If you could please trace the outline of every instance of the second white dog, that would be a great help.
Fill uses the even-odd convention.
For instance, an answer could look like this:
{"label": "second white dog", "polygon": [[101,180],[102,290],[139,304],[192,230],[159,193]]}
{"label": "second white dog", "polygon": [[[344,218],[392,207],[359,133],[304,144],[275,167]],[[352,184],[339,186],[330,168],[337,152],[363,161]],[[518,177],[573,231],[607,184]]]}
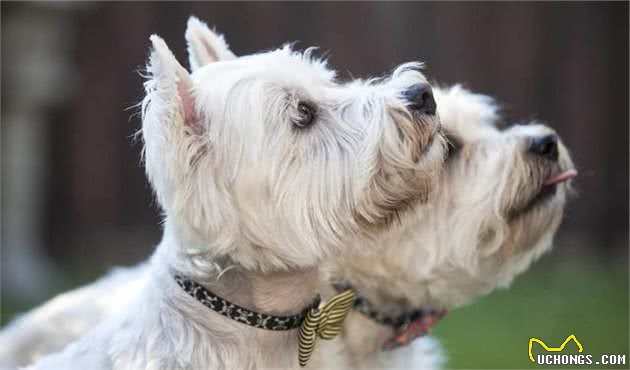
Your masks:
{"label": "second white dog", "polygon": [[420,205],[380,242],[390,247],[371,256],[359,257],[332,266],[332,279],[346,288],[351,286],[359,296],[355,309],[346,320],[344,331],[345,352],[352,367],[364,369],[433,369],[442,367],[443,359],[438,343],[430,337],[424,337],[447,310],[459,307],[499,287],[508,287],[514,277],[526,270],[530,264],[551,248],[553,239],[561,221],[571,179],[577,175],[567,150],[553,130],[541,124],[517,125],[501,131],[496,126],[497,117],[495,105],[490,98],[472,93],[456,86],[446,90],[434,89],[443,125],[451,144],[440,183],[428,204]]}

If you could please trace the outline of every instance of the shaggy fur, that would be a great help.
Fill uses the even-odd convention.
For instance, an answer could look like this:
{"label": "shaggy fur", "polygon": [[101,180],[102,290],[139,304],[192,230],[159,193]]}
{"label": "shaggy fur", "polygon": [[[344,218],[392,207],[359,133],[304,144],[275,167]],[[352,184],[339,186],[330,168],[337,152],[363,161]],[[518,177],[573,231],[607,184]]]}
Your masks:
{"label": "shaggy fur", "polygon": [[[570,181],[546,186],[545,181],[558,174],[574,168],[566,148],[559,142],[559,158],[557,162],[541,158],[529,152],[528,147],[532,139],[554,133],[551,129],[540,124],[518,125],[501,131],[495,127],[497,119],[496,107],[490,98],[473,94],[457,86],[446,90],[435,90],[445,131],[451,142],[451,150],[438,186],[429,203],[419,206],[380,242],[388,247],[374,255],[349,260],[331,267],[333,280],[349,282],[357,291],[386,313],[393,316],[417,308],[456,308],[499,287],[507,287],[514,277],[526,270],[530,264],[551,248],[554,235],[561,221],[567,194],[570,190]],[[354,311],[345,322],[344,333],[345,349],[353,368],[422,369],[442,367],[442,354],[434,340],[428,337],[417,340],[410,345],[387,352],[381,350],[383,343],[394,334],[392,329],[374,322]],[[551,185],[556,191],[545,198],[536,198]]]}
{"label": "shaggy fur", "polygon": [[149,264],[145,262],[133,267],[117,268],[95,282],[80,288],[59,295],[40,306],[16,318],[0,331],[0,369],[12,369],[29,364],[45,355],[58,351],[116,313],[136,297],[141,291],[146,282],[148,275]]}
{"label": "shaggy fur", "polygon": [[[297,368],[297,330],[276,333],[255,329],[213,313],[182,291],[173,280],[173,274],[187,276],[240,306],[270,314],[281,315],[295,314],[311,303],[319,288],[318,266],[329,257],[365,253],[377,244],[368,242],[387,230],[395,219],[419,202],[425,200],[442,165],[444,144],[436,116],[413,111],[404,96],[411,87],[427,83],[415,62],[401,65],[387,78],[338,84],[325,62],[314,59],[310,52],[296,53],[288,47],[234,59],[222,37],[215,35],[212,43],[202,43],[205,57],[230,59],[207,63],[190,74],[182,68],[161,38],[151,36],[153,46],[147,69],[146,94],[142,108],[146,172],[164,213],[164,237],[150,261],[145,282],[127,306],[60,352],[40,359],[32,369],[193,369]],[[304,117],[300,106],[307,103],[316,113],[312,126],[297,127]],[[187,33],[190,47],[197,50],[194,30]],[[193,27],[206,29],[199,21],[192,20]]]}
{"label": "shaggy fur", "polygon": [[[61,295],[17,320],[0,334],[0,349],[4,363],[26,363],[42,355],[58,350],[116,312],[132,297],[138,295],[149,270],[148,263],[131,268],[119,269],[86,287]],[[385,267],[371,258],[362,261],[380,270],[382,274],[376,277],[367,276],[353,279],[353,271],[345,276],[366,294],[374,293],[381,294],[400,283],[409,284],[397,288],[399,296],[415,300],[413,306],[418,307],[431,305],[456,307],[472,300],[499,285],[507,285],[506,273],[492,272],[484,276],[485,271],[467,272],[469,260],[479,262],[493,255],[460,258],[458,251],[484,250],[482,243],[470,244],[477,232],[467,228],[470,237],[467,241],[463,235],[450,246],[451,239],[425,230],[421,239],[406,246],[404,258],[413,258],[416,253],[429,254],[422,241],[450,248],[452,255],[445,255],[439,260],[435,259],[431,269],[421,272],[422,262],[407,268],[405,277],[392,278],[397,270],[389,264],[399,265],[404,259],[395,256]],[[482,158],[481,154],[467,162],[459,155],[467,145],[476,145],[498,153],[514,153],[520,149],[516,132],[524,130],[544,131],[549,129],[538,126],[512,129],[503,134],[494,127],[497,120],[496,109],[491,99],[456,87],[434,90],[443,126],[450,134],[453,146],[447,162],[448,167],[442,180],[444,186],[436,193],[459,195],[452,200],[467,202],[465,193],[458,194],[457,176],[471,176],[466,182],[467,189],[473,190],[484,184],[491,185],[482,178],[470,174],[464,169]],[[355,312],[348,319],[343,340],[348,350],[339,354],[339,343],[321,343],[318,353],[325,359],[322,367],[331,367],[353,358],[354,366],[365,366],[367,362],[371,367],[433,369],[442,367],[443,359],[439,345],[432,337],[419,338],[408,346],[389,352],[380,352],[383,341],[392,335],[391,329],[382,326]],[[538,231],[538,236],[547,240],[541,244],[521,244],[536,235],[523,234],[515,235],[511,246],[521,245],[528,252],[520,258],[532,258],[531,253],[541,253],[550,246],[550,241],[556,226],[552,224],[563,207],[563,199],[558,198],[526,222],[532,223],[537,218],[548,221],[549,226]],[[456,225],[458,220],[457,209],[453,208],[424,221],[415,219],[422,228],[430,228],[434,225]],[[505,260],[503,268],[516,274],[518,261]],[[406,309],[393,304],[390,312]],[[561,187],[559,197],[566,193],[566,185]],[[454,298],[447,298],[451,291],[457,293]],[[363,275],[366,269],[354,268]],[[398,247],[391,245],[393,256]],[[375,282],[360,284],[363,280],[371,280]],[[509,156],[496,161],[506,161]],[[565,165],[569,168],[568,156]],[[489,199],[486,207],[491,208]],[[466,283],[474,276],[471,284]],[[432,201],[428,206],[435,207]]]}
{"label": "shaggy fur", "polygon": [[[560,220],[568,185],[561,185],[554,199],[516,220],[507,220],[500,211],[507,206],[501,206],[502,193],[509,194],[504,181],[524,182],[525,188],[535,186],[517,175],[524,168],[520,165],[510,168],[509,163],[526,160],[524,149],[528,137],[550,131],[541,125],[517,127],[501,132],[495,126],[498,119],[496,107],[490,98],[456,87],[434,90],[442,123],[450,135],[453,145],[435,199],[428,205],[419,209],[417,215],[407,214],[410,220],[400,226],[405,233],[392,238],[391,253],[384,253],[385,261],[379,261],[376,257],[359,260],[349,271],[340,271],[339,277],[352,281],[366,296],[385,305],[392,314],[413,307],[455,307],[465,304],[499,286],[505,286],[534,259],[550,247],[552,237]],[[0,334],[1,358],[21,359],[22,363],[38,354],[58,350],[120,308],[115,304],[116,299],[97,305],[91,300],[108,292],[122,296],[134,296],[139,293],[137,281],[149,271],[147,264],[109,275],[89,286],[63,295],[28,314]],[[327,361],[319,365],[327,369],[350,360],[356,367],[434,369],[442,366],[443,357],[436,341],[430,337],[419,338],[408,346],[388,352],[380,352],[383,341],[392,335],[391,329],[379,325],[356,312],[348,318],[344,339],[347,350],[339,354],[339,343],[322,342],[317,352]],[[489,227],[504,230],[502,238],[479,240],[478,228],[484,221]],[[197,45],[214,44],[215,34],[201,31]],[[563,147],[560,167],[567,168],[572,165]],[[207,63],[195,57],[197,48],[189,49],[192,65]],[[429,211],[439,206],[445,207],[434,214]],[[76,331],[69,330],[67,325],[84,329]],[[390,297],[405,298],[396,302]],[[438,230],[449,230],[444,234],[434,231]]]}

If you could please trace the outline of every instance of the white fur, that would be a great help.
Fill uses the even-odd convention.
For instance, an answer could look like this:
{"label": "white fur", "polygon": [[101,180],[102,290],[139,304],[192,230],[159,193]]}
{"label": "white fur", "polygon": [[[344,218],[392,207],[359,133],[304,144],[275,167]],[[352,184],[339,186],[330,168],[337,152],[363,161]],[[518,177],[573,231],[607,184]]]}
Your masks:
{"label": "white fur", "polygon": [[[468,283],[470,276],[467,270],[471,261],[480,261],[482,257],[473,251],[479,247],[467,240],[462,244],[450,244],[450,238],[430,231],[420,230],[419,235],[400,234],[400,243],[407,246],[403,254],[394,254],[399,248],[392,248],[393,264],[399,265],[401,261],[412,258],[410,265],[399,276],[391,266],[381,267],[378,262],[361,260],[371,269],[377,269],[382,276],[375,278],[369,275],[354,284],[366,279],[374,282],[363,287],[366,291],[396,288],[399,294],[414,299],[414,304],[421,305],[437,300],[440,306],[457,306],[467,302],[499,285],[507,285],[504,276],[516,275],[537,254],[549,247],[554,228],[550,227],[543,242],[531,249],[519,262],[515,260],[504,267],[508,272],[498,274],[480,271],[475,274],[476,278]],[[82,331],[68,332],[64,323],[70,320],[80,322],[85,332],[119,308],[116,299],[103,301],[101,305],[90,304],[92,297],[104,296],[108,293],[134,295],[138,285],[134,283],[148,268],[144,265],[124,271],[124,276],[109,275],[93,284],[65,295],[63,300],[56,299],[25,315],[22,319],[0,333],[0,344],[13,343],[14,347],[0,345],[5,354],[0,357],[22,359],[22,363],[40,353],[52,352],[61,348],[72,339],[82,335]],[[352,313],[348,320],[344,338],[346,349],[341,353],[339,343],[323,343],[319,348],[324,368],[345,364],[349,359],[362,357],[365,361],[355,360],[354,367],[435,369],[443,367],[444,358],[436,340],[428,337],[417,340],[410,345],[390,352],[380,352],[381,342],[393,334],[390,330],[374,323],[357,313]],[[497,108],[489,98],[471,93],[459,86],[434,90],[443,126],[454,133],[465,143],[494,147],[489,156],[516,150],[514,136],[532,135],[548,131],[540,126],[518,126],[502,134],[493,127],[497,117]],[[488,177],[471,177],[461,191],[455,177],[445,177],[445,187],[437,191],[451,194],[485,185],[489,186]],[[435,252],[432,243],[449,248],[442,259],[433,261],[426,270],[421,269],[426,264],[413,262]],[[442,222],[448,225],[454,210],[437,214],[431,224],[415,220],[423,229]],[[539,217],[550,223],[555,216],[553,205]],[[36,341],[20,340],[20,331],[24,337],[33,338],[40,337],[48,340]],[[557,198],[555,207],[562,208],[562,201]],[[472,252],[459,254],[459,250],[472,250]],[[470,234],[472,228],[465,228],[463,232]],[[466,238],[462,235],[455,243]],[[458,157],[448,159],[456,162]],[[402,287],[397,287],[398,279]],[[423,280],[422,276],[432,277]]]}
{"label": "white fur", "polygon": [[225,40],[224,36],[214,31],[210,31],[205,23],[194,17],[190,17],[185,35],[187,41],[190,67],[193,71],[207,64],[219,61],[226,61],[235,59],[236,57],[229,48],[229,46]]}
{"label": "white fur", "polygon": [[[551,247],[553,237],[561,221],[565,200],[570,184],[559,184],[555,195],[519,216],[512,216],[514,210],[521,209],[542,188],[544,179],[553,174],[573,167],[566,148],[560,144],[560,160],[554,164],[531,155],[527,150],[530,139],[552,133],[551,129],[539,124],[517,126],[501,131],[496,128],[497,110],[491,99],[471,93],[458,86],[448,89],[434,91],[445,131],[462,145],[447,161],[439,185],[427,204],[420,205],[380,242],[391,247],[370,256],[358,257],[331,267],[333,279],[350,282],[359,293],[389,315],[396,315],[414,308],[456,308],[499,287],[507,287],[515,276],[526,270],[528,266]],[[441,355],[437,349],[424,356],[415,349],[416,343],[387,353],[381,350],[383,343],[394,334],[392,329],[376,323],[357,313],[348,317],[344,325],[346,350],[355,368],[381,368],[430,369],[439,367]]]}
{"label": "white fur", "polygon": [[[474,94],[459,86],[434,90],[443,126],[460,138],[464,145],[463,151],[470,151],[470,161],[463,163],[463,157],[454,157],[450,159],[437,195],[429,205],[420,208],[417,214],[407,214],[397,236],[391,237],[390,242],[401,244],[385,254],[385,266],[379,261],[384,255],[373,258],[361,259],[357,265],[365,265],[365,269],[354,267],[345,277],[361,288],[363,293],[378,301],[384,289],[388,294],[410,298],[415,305],[457,306],[466,303],[498,286],[504,286],[536,257],[548,248],[557,223],[557,214],[564,204],[561,193],[546,209],[527,222],[535,226],[539,221],[549,223],[549,227],[515,235],[512,245],[526,243],[523,255],[511,253],[508,247],[503,249],[507,254],[486,271],[486,261],[496,260],[492,245],[501,242],[475,243],[479,221],[490,219],[489,224],[501,230],[502,219],[494,217],[494,202],[501,193],[495,191],[506,177],[516,182],[519,176],[510,176],[509,167],[501,164],[515,159],[510,154],[520,153],[527,136],[539,135],[550,130],[539,125],[519,126],[502,133],[494,127],[498,117],[497,108],[492,99],[482,95]],[[444,360],[436,340],[428,337],[417,340],[410,345],[390,352],[380,352],[381,343],[392,334],[391,330],[374,323],[357,313],[352,313],[347,322],[343,348],[338,341],[320,343],[317,353],[320,362],[314,361],[312,365],[327,368],[349,364],[356,367],[433,369],[442,367]],[[34,337],[43,332],[35,316],[47,319],[49,326],[61,334],[41,342],[17,342],[22,351],[6,352],[0,358],[24,358],[26,352],[51,352],[64,346],[73,335],[63,335],[63,323],[69,319],[82,321],[86,330],[117,307],[114,300],[107,306],[94,307],[89,305],[89,297],[102,294],[118,286],[118,290],[135,292],[134,281],[146,271],[147,267],[136,267],[134,273],[127,273],[127,281],[106,277],[111,282],[106,285],[98,283],[74,292],[64,301],[65,307],[53,301],[40,308],[41,314],[29,313],[20,321],[32,324],[20,328],[26,336],[30,330]],[[0,335],[4,342],[11,342],[16,336],[17,330],[5,330]],[[216,40],[211,32],[203,28],[196,28],[198,36],[211,41]],[[382,299],[385,307],[395,312],[401,308]],[[190,65],[204,65],[213,61],[195,59]],[[563,148],[565,165],[569,166],[568,156]],[[60,309],[56,312],[50,308],[54,305]],[[529,241],[543,235],[540,241]],[[502,171],[506,176],[495,176]],[[430,211],[437,208],[438,212],[434,214]]]}
{"label": "white fur", "polygon": [[136,266],[128,268],[117,268],[91,284],[59,295],[44,304],[21,315],[7,325],[0,333],[0,369],[14,368],[28,364],[44,355],[58,351],[116,313],[125,306],[139,293],[146,282],[145,276],[148,266],[145,262]]}
{"label": "white fur", "polygon": [[[153,48],[147,69],[146,96],[142,105],[146,172],[165,215],[164,236],[143,275],[147,282],[126,306],[60,352],[40,359],[32,369],[192,369],[297,368],[297,330],[274,332],[256,329],[230,320],[211,311],[182,291],[172,278],[175,273],[188,276],[235,303],[265,313],[283,315],[299,312],[311,302],[319,287],[318,265],[332,256],[365,253],[373,243],[366,243],[386,231],[401,211],[427,198],[442,164],[444,143],[438,132],[437,117],[412,113],[402,95],[412,86],[426,82],[416,63],[403,64],[385,79],[338,84],[324,62],[286,48],[233,59],[222,37],[213,34],[211,42],[199,43],[198,32],[207,30],[199,21],[191,20],[187,34],[190,49],[206,48],[190,58],[231,56],[227,60],[213,61],[189,74],[177,61],[162,39],[152,35]],[[317,109],[316,122],[306,129],[295,128],[299,102],[307,102]]]}

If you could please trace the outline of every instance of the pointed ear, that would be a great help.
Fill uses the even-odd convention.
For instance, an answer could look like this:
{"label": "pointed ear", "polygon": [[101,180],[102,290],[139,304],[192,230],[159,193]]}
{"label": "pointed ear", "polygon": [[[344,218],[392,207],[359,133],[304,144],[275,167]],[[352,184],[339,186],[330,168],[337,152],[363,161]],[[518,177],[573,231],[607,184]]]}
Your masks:
{"label": "pointed ear", "polygon": [[152,35],[150,39],[152,43],[152,48],[147,69],[150,75],[150,79],[145,84],[147,95],[153,105],[159,105],[166,115],[163,119],[169,119],[176,122],[181,120],[181,123],[197,132],[201,129],[201,123],[195,109],[194,98],[193,83],[189,73],[186,69],[182,67],[166,44],[163,39],[156,35]]}
{"label": "pointed ear", "polygon": [[206,150],[204,136],[205,126],[195,107],[195,94],[193,82],[188,71],[181,66],[163,40],[153,34],[150,38],[152,45],[147,69],[148,75],[145,84],[146,95],[142,103],[142,136],[144,143],[144,160],[146,172],[161,205],[167,209],[178,203],[176,190],[182,187],[194,167]]}
{"label": "pointed ear", "polygon": [[190,68],[193,71],[207,64],[219,61],[223,61],[235,59],[236,57],[230,50],[228,45],[225,41],[223,35],[213,31],[203,22],[192,15],[188,21],[185,35],[189,57]]}

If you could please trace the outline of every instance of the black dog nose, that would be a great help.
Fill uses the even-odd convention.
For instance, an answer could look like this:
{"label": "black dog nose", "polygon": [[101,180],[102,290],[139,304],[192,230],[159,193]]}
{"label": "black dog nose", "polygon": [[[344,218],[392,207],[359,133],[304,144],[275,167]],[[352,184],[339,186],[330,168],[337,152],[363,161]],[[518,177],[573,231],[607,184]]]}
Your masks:
{"label": "black dog nose", "polygon": [[530,153],[540,156],[553,161],[558,161],[558,138],[555,134],[550,134],[545,136],[533,138],[530,143],[529,150]]}
{"label": "black dog nose", "polygon": [[418,84],[413,86],[404,92],[404,96],[406,100],[410,103],[409,108],[414,111],[424,114],[431,115],[435,115],[436,111],[436,103],[433,96],[432,90],[429,84],[423,83],[425,84]]}

